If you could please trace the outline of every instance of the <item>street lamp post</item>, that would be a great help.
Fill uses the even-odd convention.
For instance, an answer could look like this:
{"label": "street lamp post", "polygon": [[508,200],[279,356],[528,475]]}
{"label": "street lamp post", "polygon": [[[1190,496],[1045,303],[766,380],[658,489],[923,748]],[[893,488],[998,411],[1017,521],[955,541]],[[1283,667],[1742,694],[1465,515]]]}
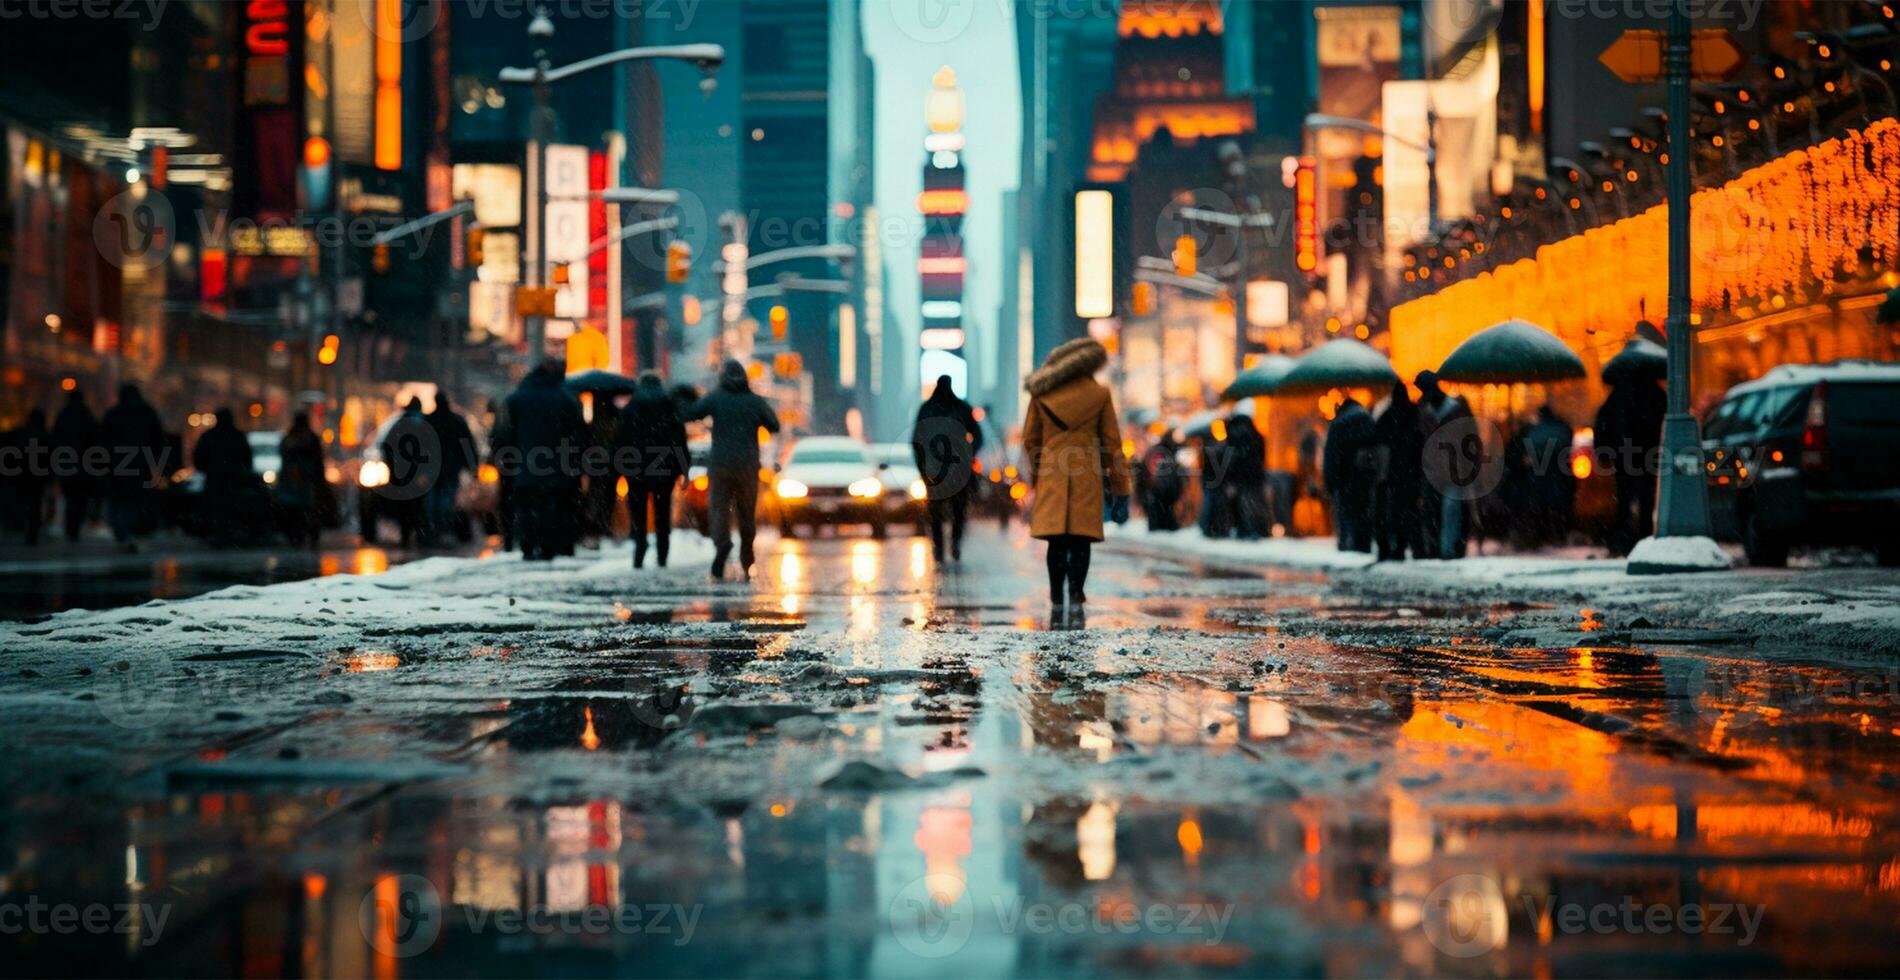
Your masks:
{"label": "street lamp post", "polygon": [[[597,69],[637,60],[679,60],[694,64],[707,74],[707,84],[724,61],[724,48],[713,43],[639,47],[619,49],[556,68],[551,65],[546,48],[555,28],[544,7],[538,8],[527,29],[535,47],[533,68],[502,68],[497,78],[505,84],[525,84],[533,87],[535,106],[531,123],[532,165],[529,172],[533,185],[528,195],[534,203],[531,255],[527,256],[526,284],[531,287],[541,287],[546,265],[546,211],[549,200],[546,169],[548,144],[554,139],[554,114],[551,102],[551,84]],[[538,315],[527,318],[524,327],[531,360],[545,355],[545,319]],[[610,297],[610,302],[620,302],[619,297]],[[612,202],[617,198],[602,195]]]}
{"label": "street lamp post", "polygon": [[1684,0],[1674,0],[1670,6],[1665,57],[1670,155],[1667,167],[1668,262],[1667,347],[1667,409],[1663,424],[1659,503],[1656,535],[1639,543],[1630,555],[1628,570],[1632,573],[1667,572],[1724,569],[1730,566],[1725,553],[1713,542],[1698,424],[1691,412],[1690,244],[1691,156],[1689,125],[1691,57],[1691,33]]}

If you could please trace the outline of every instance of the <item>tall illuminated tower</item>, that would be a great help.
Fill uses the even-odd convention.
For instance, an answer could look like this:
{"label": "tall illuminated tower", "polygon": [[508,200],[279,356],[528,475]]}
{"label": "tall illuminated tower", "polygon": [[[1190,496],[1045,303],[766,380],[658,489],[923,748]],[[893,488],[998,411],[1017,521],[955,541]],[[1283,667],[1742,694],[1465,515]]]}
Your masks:
{"label": "tall illuminated tower", "polygon": [[964,353],[963,290],[966,267],[961,230],[968,201],[962,155],[965,140],[961,130],[964,102],[953,71],[946,65],[936,73],[926,104],[925,164],[918,208],[925,225],[918,258],[921,303],[920,356],[919,379],[926,393],[940,376],[949,375],[959,396],[967,396],[969,371]]}

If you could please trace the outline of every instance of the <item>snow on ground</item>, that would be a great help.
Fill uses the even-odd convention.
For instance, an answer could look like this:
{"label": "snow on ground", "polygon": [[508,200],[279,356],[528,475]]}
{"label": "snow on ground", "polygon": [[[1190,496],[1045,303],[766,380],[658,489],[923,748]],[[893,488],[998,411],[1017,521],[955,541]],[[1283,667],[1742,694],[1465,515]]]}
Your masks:
{"label": "snow on ground", "polygon": [[[1528,627],[1547,626],[1574,633],[1578,643],[1605,626],[1614,631],[1688,629],[1745,633],[1761,642],[1795,651],[1817,648],[1889,655],[1900,655],[1900,570],[1866,567],[1735,568],[1729,571],[1631,576],[1624,560],[1596,557],[1580,549],[1564,549],[1558,553],[1483,555],[1452,561],[1375,562],[1370,555],[1338,551],[1333,538],[1279,538],[1250,541],[1205,539],[1195,528],[1155,533],[1136,521],[1109,531],[1109,544],[1137,551],[1194,558],[1218,564],[1324,570],[1340,585],[1386,601],[1503,600],[1551,605],[1553,612]],[[1676,632],[1673,639],[1696,643],[1696,637]],[[1540,640],[1560,639],[1547,633]]]}

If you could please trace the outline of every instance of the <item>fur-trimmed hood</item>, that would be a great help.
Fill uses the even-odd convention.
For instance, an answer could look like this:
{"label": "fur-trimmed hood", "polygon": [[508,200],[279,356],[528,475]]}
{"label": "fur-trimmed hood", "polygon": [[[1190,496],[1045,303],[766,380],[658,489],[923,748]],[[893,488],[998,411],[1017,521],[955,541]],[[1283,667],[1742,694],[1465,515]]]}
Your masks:
{"label": "fur-trimmed hood", "polygon": [[1094,339],[1084,337],[1071,340],[1060,345],[1051,351],[1044,363],[1025,380],[1024,387],[1032,396],[1041,397],[1074,380],[1091,376],[1107,362],[1107,352],[1103,345]]}

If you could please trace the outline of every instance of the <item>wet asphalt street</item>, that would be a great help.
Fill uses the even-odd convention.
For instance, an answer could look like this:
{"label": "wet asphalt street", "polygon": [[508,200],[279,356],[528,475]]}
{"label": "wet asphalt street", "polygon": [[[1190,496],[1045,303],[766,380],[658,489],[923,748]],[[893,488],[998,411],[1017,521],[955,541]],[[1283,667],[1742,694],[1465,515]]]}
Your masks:
{"label": "wet asphalt street", "polygon": [[1890,974],[1900,970],[1900,839],[1894,670],[1793,651],[1714,647],[1504,649],[1485,639],[1526,607],[1372,603],[1307,572],[1259,575],[1098,548],[1085,618],[1051,617],[1038,542],[977,528],[960,567],[938,571],[921,539],[767,541],[752,585],[708,585],[696,549],[682,545],[674,570],[636,574],[609,560],[524,569],[510,555],[425,577],[337,580],[305,599],[243,593],[202,616],[151,606],[92,621],[15,627],[0,696],[0,750],[14,760],[0,811],[0,907],[8,973],[363,976],[572,975],[828,976]]}

